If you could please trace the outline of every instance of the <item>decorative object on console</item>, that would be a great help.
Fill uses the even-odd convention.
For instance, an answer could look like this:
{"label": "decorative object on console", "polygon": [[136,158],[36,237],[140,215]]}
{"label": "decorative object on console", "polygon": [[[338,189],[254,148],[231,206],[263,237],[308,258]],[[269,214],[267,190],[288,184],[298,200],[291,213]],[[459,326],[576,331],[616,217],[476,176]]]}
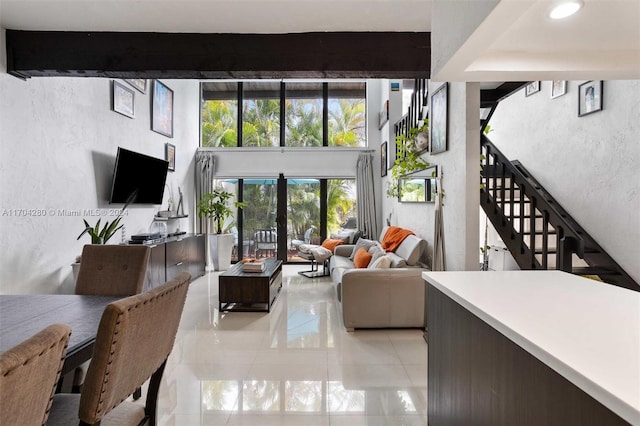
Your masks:
{"label": "decorative object on console", "polygon": [[112,110],[130,118],[135,118],[135,92],[117,81],[112,81]]}
{"label": "decorative object on console", "polygon": [[159,81],[155,79],[153,88],[152,99],[151,130],[173,139],[173,91],[165,85]]}

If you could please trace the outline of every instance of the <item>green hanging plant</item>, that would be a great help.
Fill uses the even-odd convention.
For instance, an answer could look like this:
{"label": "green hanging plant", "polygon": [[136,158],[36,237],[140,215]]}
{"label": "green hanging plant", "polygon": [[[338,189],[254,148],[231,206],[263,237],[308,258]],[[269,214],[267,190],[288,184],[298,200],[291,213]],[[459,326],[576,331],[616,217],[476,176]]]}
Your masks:
{"label": "green hanging plant", "polygon": [[428,132],[428,120],[425,120],[425,124],[419,127],[410,128],[408,136],[404,135],[396,136],[396,145],[398,148],[396,159],[391,171],[391,178],[388,180],[386,194],[392,198],[400,198],[402,195],[402,188],[399,184],[399,179],[403,176],[410,173],[426,169],[430,164],[422,159],[416,152],[415,147],[415,139],[419,133]]}

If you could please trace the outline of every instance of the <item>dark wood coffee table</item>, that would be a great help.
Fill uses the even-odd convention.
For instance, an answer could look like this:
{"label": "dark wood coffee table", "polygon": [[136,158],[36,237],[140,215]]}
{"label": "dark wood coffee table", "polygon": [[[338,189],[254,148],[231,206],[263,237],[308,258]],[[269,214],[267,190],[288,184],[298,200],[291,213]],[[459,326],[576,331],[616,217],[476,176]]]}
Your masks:
{"label": "dark wood coffee table", "polygon": [[219,311],[256,311],[269,312],[282,287],[282,261],[269,257],[265,262],[265,270],[261,272],[243,272],[241,263],[237,263],[228,270],[219,275]]}

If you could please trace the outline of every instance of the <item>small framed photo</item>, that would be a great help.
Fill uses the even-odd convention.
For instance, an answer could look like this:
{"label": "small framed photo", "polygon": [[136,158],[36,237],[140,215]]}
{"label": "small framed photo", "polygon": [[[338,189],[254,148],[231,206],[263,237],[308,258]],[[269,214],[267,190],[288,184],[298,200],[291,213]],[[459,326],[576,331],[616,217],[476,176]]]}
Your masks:
{"label": "small framed photo", "polygon": [[152,95],[151,130],[171,138],[173,137],[173,104],[174,92],[164,84],[155,79]]}
{"label": "small framed photo", "polygon": [[579,98],[578,107],[578,115],[579,117],[603,110],[603,81],[599,81],[588,81],[579,85],[578,94]]}
{"label": "small framed photo", "polygon": [[431,106],[430,110],[431,114],[430,123],[430,146],[432,155],[444,152],[448,149],[448,83],[444,83],[431,95]]}
{"label": "small framed photo", "polygon": [[387,162],[388,162],[387,158],[388,142],[384,141],[381,145],[381,177],[387,176]]}
{"label": "small framed photo", "polygon": [[147,90],[147,80],[145,79],[125,79],[124,81],[126,82],[137,90],[143,94],[145,94]]}
{"label": "small framed photo", "polygon": [[135,118],[135,92],[121,83],[114,80],[112,83],[112,110],[130,118]]}
{"label": "small framed photo", "polygon": [[559,80],[554,80],[553,82],[552,80],[551,91],[551,99],[557,98],[566,94],[567,86],[567,81]]}
{"label": "small framed photo", "polygon": [[525,88],[525,96],[529,96],[540,91],[540,81],[534,81],[529,83],[528,83]]}
{"label": "small framed photo", "polygon": [[167,143],[165,145],[165,160],[168,161],[168,170],[171,171],[175,171],[175,146],[171,144]]}

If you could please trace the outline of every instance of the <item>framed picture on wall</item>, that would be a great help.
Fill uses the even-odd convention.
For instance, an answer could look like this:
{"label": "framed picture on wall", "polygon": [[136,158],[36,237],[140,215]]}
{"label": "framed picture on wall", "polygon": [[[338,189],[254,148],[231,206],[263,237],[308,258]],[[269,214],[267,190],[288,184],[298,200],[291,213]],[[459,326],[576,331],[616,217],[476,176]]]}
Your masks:
{"label": "framed picture on wall", "polygon": [[554,99],[566,94],[567,85],[567,81],[558,80],[554,80],[553,82],[552,80],[551,91],[551,98]]}
{"label": "framed picture on wall", "polygon": [[381,145],[381,177],[383,177],[387,175],[387,167],[388,159],[387,154],[388,146],[388,142],[384,141]]}
{"label": "framed picture on wall", "polygon": [[175,171],[175,146],[171,144],[167,143],[165,145],[165,160],[168,161],[168,170],[171,171]]}
{"label": "framed picture on wall", "polygon": [[603,103],[602,99],[603,91],[603,81],[588,81],[579,85],[578,94],[579,98],[578,107],[578,115],[579,117],[603,110]]}
{"label": "framed picture on wall", "polygon": [[534,82],[529,82],[525,87],[525,96],[529,96],[540,91],[540,81],[532,81]]}
{"label": "framed picture on wall", "polygon": [[431,155],[445,152],[448,148],[448,83],[443,83],[431,96],[430,121],[430,127]]}
{"label": "framed picture on wall", "polygon": [[130,118],[135,118],[135,92],[118,81],[112,81],[112,110]]}
{"label": "framed picture on wall", "polygon": [[145,79],[125,79],[124,81],[126,82],[140,92],[144,94],[146,93],[147,87],[147,80]]}
{"label": "framed picture on wall", "polygon": [[160,81],[155,80],[152,95],[151,130],[171,138],[173,137],[173,91]]}

